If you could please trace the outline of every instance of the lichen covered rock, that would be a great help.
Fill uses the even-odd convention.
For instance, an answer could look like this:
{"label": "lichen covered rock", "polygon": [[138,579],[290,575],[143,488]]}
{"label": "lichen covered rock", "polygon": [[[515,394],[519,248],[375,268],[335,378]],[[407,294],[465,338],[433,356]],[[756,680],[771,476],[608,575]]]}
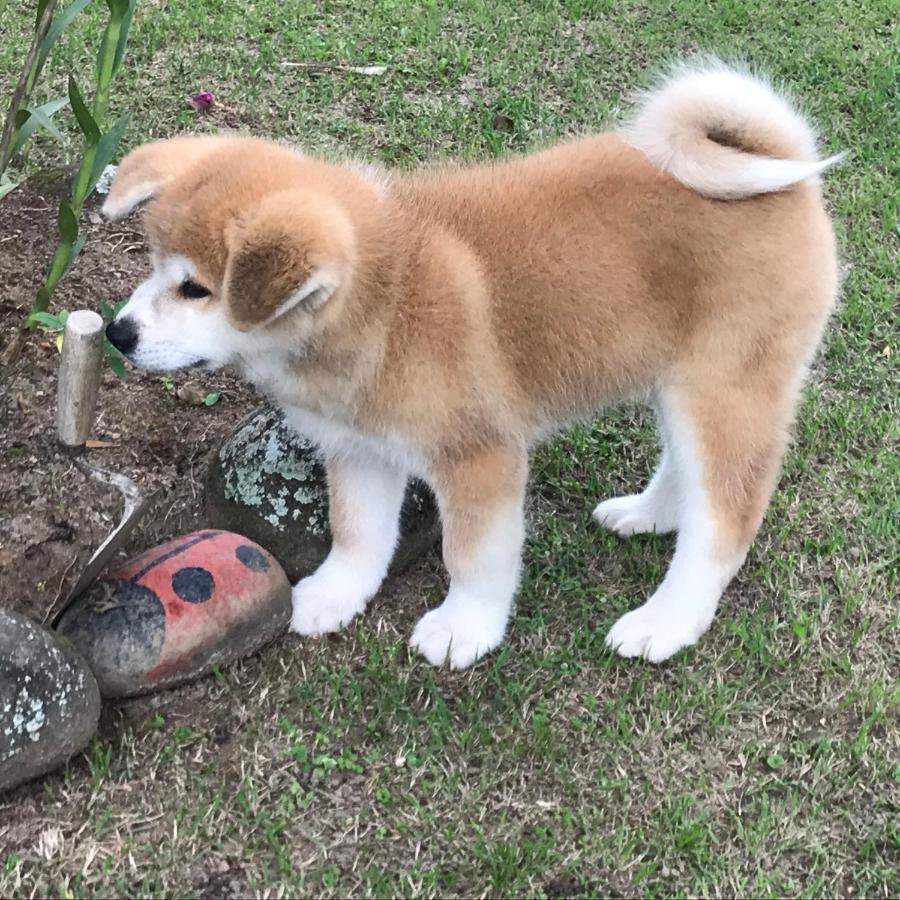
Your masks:
{"label": "lichen covered rock", "polygon": [[0,609],[0,792],[53,770],[86,746],[96,731],[100,710],[100,697],[96,681],[87,664],[69,644],[53,633],[20,614]]}
{"label": "lichen covered rock", "polygon": [[[292,583],[314,571],[327,554],[331,541],[328,525],[328,493],[325,471],[314,445],[286,423],[281,411],[267,405],[258,409],[240,423],[215,455],[207,473],[205,492],[207,526],[241,533],[265,547],[281,564]],[[423,482],[415,480],[409,484],[401,513],[401,536],[391,571],[400,572],[432,547],[439,536],[438,514],[432,494]]]}

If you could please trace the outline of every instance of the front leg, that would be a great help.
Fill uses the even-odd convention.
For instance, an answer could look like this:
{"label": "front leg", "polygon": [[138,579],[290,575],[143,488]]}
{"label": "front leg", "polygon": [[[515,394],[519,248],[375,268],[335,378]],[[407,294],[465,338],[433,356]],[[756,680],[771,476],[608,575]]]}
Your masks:
{"label": "front leg", "polygon": [[368,601],[378,590],[386,574],[398,539],[399,517],[407,480],[405,472],[376,457],[334,457],[326,460],[329,495],[329,521],[332,538],[332,547],[327,557],[314,573],[298,582],[293,591],[293,614],[290,630],[302,635],[317,635],[339,630],[364,610]]}
{"label": "front leg", "polygon": [[448,662],[453,669],[465,668],[499,645],[503,638],[520,572],[521,550],[524,538],[524,498],[527,473],[527,455],[523,449],[504,447],[476,451],[464,459],[433,464],[433,483],[442,516],[444,561],[451,578],[449,591],[442,605],[421,618],[412,634],[411,643],[432,665]]}

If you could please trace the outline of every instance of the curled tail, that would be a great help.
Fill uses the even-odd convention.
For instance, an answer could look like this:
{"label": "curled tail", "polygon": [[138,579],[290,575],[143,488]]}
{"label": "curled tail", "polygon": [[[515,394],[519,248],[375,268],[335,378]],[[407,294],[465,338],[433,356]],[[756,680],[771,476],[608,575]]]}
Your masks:
{"label": "curled tail", "polygon": [[646,95],[634,118],[619,132],[624,141],[642,152],[650,161],[689,188],[711,198],[734,199],[778,191],[818,175],[844,157],[841,153],[823,160],[817,156],[814,131],[802,116],[766,82],[716,62],[682,69]]}

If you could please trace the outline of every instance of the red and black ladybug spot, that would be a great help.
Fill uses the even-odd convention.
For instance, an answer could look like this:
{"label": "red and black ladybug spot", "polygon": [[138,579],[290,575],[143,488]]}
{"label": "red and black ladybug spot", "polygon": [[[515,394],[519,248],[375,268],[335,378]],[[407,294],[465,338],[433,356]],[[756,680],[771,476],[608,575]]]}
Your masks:
{"label": "red and black ladybug spot", "polygon": [[270,564],[265,554],[255,547],[248,545],[239,545],[235,551],[235,556],[244,566],[252,571],[266,571],[270,568]]}
{"label": "red and black ladybug spot", "polygon": [[174,573],[171,580],[172,587],[175,593],[181,600],[191,603],[201,603],[209,600],[213,593],[215,585],[212,574],[206,569],[198,567],[183,567]]}

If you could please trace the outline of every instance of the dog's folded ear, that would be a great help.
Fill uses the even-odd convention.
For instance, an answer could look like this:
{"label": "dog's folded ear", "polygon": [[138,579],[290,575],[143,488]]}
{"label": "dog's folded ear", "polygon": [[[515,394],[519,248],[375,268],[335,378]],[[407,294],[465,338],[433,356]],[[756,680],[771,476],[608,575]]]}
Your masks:
{"label": "dog's folded ear", "polygon": [[229,254],[224,278],[223,295],[229,319],[237,329],[244,331],[264,325],[296,308],[312,312],[323,306],[339,288],[346,287],[352,275],[356,257],[355,231],[347,214],[331,197],[298,189],[271,193],[249,214],[232,222],[227,230],[226,239]]}
{"label": "dog's folded ear", "polygon": [[194,136],[159,140],[141,146],[127,154],[118,167],[102,211],[105,216],[114,221],[128,214],[140,204],[156,195],[165,184],[175,178],[204,157],[218,149],[233,138],[214,136]]}

